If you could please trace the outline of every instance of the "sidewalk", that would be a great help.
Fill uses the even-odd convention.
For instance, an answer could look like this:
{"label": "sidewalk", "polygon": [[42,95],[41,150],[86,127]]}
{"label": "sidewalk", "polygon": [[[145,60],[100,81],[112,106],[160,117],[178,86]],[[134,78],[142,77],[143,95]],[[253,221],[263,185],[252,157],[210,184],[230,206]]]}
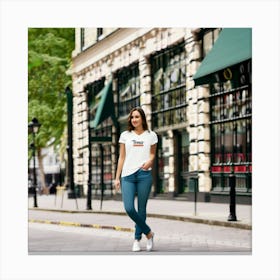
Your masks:
{"label": "sidewalk", "polygon": [[[195,203],[192,201],[164,200],[153,198],[148,200],[147,212],[147,216],[150,217],[192,222],[229,227],[252,230],[252,221],[251,216],[252,205],[236,205],[236,211],[237,221],[231,222],[227,221],[229,214],[229,205],[227,204],[212,203],[206,202],[196,202],[196,212],[195,209]],[[111,199],[103,200],[101,211],[100,208],[101,203],[99,199],[93,197],[92,204],[92,210],[87,210],[87,198],[68,199],[66,191],[63,195],[37,195],[37,201],[38,207],[34,209],[33,204],[34,200],[33,197],[29,197],[28,201],[29,209],[71,213],[87,213],[119,215],[126,215],[124,210],[122,201]]]}

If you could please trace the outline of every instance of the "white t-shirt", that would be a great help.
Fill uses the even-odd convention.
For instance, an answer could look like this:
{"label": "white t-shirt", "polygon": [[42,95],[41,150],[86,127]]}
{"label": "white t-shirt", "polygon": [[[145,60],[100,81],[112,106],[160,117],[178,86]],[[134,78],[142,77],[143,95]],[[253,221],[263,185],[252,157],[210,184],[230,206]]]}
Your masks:
{"label": "white t-shirt", "polygon": [[130,131],[126,131],[122,132],[120,136],[119,143],[125,144],[125,152],[126,154],[121,176],[121,177],[125,177],[134,173],[139,169],[140,169],[143,164],[149,160],[150,156],[150,150],[151,146],[158,142],[158,138],[155,132],[146,130],[142,134],[138,135],[134,130]]}

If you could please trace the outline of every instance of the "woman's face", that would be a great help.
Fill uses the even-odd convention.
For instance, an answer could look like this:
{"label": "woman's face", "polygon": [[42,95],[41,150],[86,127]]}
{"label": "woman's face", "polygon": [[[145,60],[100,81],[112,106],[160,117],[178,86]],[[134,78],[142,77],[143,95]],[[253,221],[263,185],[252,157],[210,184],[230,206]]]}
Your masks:
{"label": "woman's face", "polygon": [[140,113],[136,110],[132,112],[131,117],[131,123],[134,128],[142,128],[142,119]]}

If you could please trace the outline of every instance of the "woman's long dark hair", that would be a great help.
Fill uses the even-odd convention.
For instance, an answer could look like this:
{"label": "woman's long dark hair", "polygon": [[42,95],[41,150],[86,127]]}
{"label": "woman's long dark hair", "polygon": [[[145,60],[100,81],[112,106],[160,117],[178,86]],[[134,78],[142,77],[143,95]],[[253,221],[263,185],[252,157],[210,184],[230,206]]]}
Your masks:
{"label": "woman's long dark hair", "polygon": [[148,126],[145,113],[142,108],[138,107],[134,108],[130,111],[128,118],[128,131],[131,131],[135,129],[131,122],[132,117],[132,113],[135,111],[138,111],[140,113],[142,121],[142,125],[144,130],[149,130],[148,127]]}

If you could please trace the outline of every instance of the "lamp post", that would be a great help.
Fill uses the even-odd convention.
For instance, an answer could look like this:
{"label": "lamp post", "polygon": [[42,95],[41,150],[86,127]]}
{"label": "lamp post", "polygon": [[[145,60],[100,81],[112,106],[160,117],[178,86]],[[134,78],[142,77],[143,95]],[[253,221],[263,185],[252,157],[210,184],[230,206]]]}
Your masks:
{"label": "lamp post", "polygon": [[88,181],[87,198],[87,210],[92,210],[92,153],[91,140],[91,136],[90,117],[90,91],[88,91],[87,94],[87,109],[88,127],[88,149],[89,153],[88,157],[89,161],[88,166]]}
{"label": "lamp post", "polygon": [[73,159],[73,126],[72,122],[73,118],[73,95],[72,91],[68,85],[65,90],[65,92],[67,99],[67,127],[68,131],[67,142],[68,164],[68,173],[67,184],[69,188],[68,194],[68,198],[71,199],[75,199],[76,205],[77,210],[78,208],[77,196],[75,190],[74,178]]}
{"label": "lamp post", "polygon": [[230,197],[230,213],[228,219],[228,221],[237,221],[236,212],[236,177],[234,173],[232,171],[231,174],[229,176]]}
{"label": "lamp post", "polygon": [[67,182],[69,189],[68,194],[68,198],[72,199],[77,197],[76,196],[74,187],[73,168],[73,152],[72,133],[72,124],[73,104],[73,96],[70,87],[66,87],[65,91],[67,98],[67,118],[68,138],[67,142],[68,162],[68,182]]}
{"label": "lamp post", "polygon": [[28,127],[32,133],[33,143],[30,145],[32,149],[33,163],[33,180],[34,198],[34,207],[38,207],[37,202],[37,180],[36,173],[35,156],[36,152],[35,137],[38,132],[41,125],[38,120],[37,118],[33,118],[31,122],[28,125]]}

